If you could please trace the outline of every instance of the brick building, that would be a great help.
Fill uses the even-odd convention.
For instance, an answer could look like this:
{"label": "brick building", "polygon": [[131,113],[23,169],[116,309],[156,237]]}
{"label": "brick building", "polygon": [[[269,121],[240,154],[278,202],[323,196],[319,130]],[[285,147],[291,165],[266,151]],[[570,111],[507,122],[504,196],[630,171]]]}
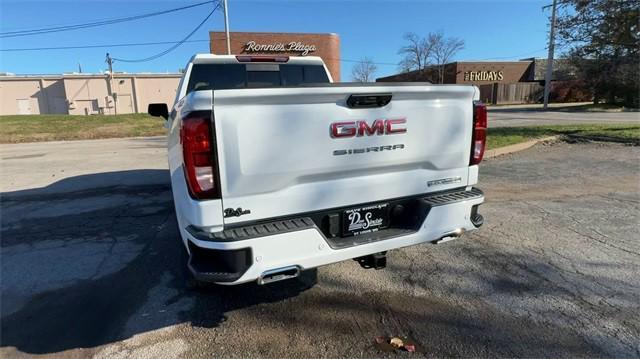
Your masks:
{"label": "brick building", "polygon": [[[376,79],[379,82],[403,82],[426,81],[434,83],[455,84],[465,84],[478,86],[480,90],[480,99],[488,103],[500,104],[534,103],[540,101],[543,93],[544,75],[546,68],[546,60],[531,58],[518,61],[462,61],[445,64],[443,67],[431,66],[425,69],[401,73]],[[573,69],[568,61],[563,59],[559,59],[554,61],[552,81],[561,80],[565,82],[564,86],[573,86],[570,82],[573,77]],[[572,96],[564,98],[555,97],[558,101],[571,100]]]}
{"label": "brick building", "polygon": [[[333,33],[283,33],[261,32],[230,32],[231,54],[277,54],[295,56],[304,56],[311,55],[321,57],[325,63],[334,81],[336,82],[340,81],[340,40],[338,35]],[[210,50],[212,54],[227,54],[226,36],[224,32],[210,32]]]}
{"label": "brick building", "polygon": [[[477,86],[490,83],[512,83],[533,81],[534,67],[535,62],[531,60],[523,60],[520,61],[486,62],[478,61],[453,62],[444,65],[443,74],[444,74],[442,83],[449,84],[471,84]],[[439,82],[438,71],[438,67],[432,66],[425,70],[421,71],[418,70],[379,78],[375,81],[382,82],[413,81],[428,81],[436,83]]]}

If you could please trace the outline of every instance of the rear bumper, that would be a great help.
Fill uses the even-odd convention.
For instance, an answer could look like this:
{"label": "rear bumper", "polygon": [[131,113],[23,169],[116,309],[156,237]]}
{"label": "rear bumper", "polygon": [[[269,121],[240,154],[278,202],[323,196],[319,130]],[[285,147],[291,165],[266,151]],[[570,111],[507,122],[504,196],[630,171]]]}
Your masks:
{"label": "rear bumper", "polygon": [[420,199],[427,204],[424,209],[426,217],[415,230],[401,232],[386,238],[346,247],[335,246],[336,238],[328,239],[320,228],[308,221],[297,220],[298,227],[287,222],[280,226],[273,225],[284,230],[247,236],[253,229],[238,231],[245,234],[239,238],[231,233],[219,238],[205,238],[200,234],[193,231],[183,231],[188,244],[190,255],[189,268],[198,280],[226,284],[238,284],[258,280],[263,273],[280,268],[295,266],[303,270],[371,254],[423,243],[434,242],[450,235],[477,229],[472,218],[477,212],[477,206],[484,202],[484,195],[477,188],[470,191],[461,190],[427,197]]}

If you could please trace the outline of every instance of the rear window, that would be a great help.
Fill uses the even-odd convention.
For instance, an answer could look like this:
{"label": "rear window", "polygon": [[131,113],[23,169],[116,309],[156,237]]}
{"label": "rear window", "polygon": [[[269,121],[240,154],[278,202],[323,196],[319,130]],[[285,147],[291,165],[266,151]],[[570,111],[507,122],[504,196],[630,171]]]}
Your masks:
{"label": "rear window", "polygon": [[192,68],[186,93],[202,90],[213,90],[291,86],[305,84],[330,83],[324,68],[320,65],[298,65],[263,63],[252,63],[248,64],[195,64]]}

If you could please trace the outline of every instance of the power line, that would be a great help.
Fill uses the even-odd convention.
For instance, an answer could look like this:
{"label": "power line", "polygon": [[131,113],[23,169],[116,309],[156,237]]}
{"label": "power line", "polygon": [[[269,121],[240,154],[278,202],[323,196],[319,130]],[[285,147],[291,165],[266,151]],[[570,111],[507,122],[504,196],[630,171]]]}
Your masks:
{"label": "power line", "polygon": [[[387,65],[398,66],[398,63],[394,63],[378,62],[370,62],[376,65]],[[358,63],[362,61],[360,60],[342,59],[337,59],[338,61],[345,62]],[[336,60],[334,59],[328,59],[331,60]]]}
{"label": "power line", "polygon": [[[154,45],[175,44],[181,41],[161,41],[159,42],[151,42],[129,43],[110,44],[90,45],[77,45],[71,46],[49,47],[21,48],[0,49],[0,52],[11,52],[34,51],[57,50],[79,49],[98,48],[121,47],[150,46]],[[209,42],[209,39],[203,39],[201,40],[195,40],[183,41],[186,43],[205,42]]]}
{"label": "power line", "polygon": [[113,60],[123,62],[136,63],[149,61],[154,60],[167,54],[183,44],[185,42],[198,30],[199,30],[220,6],[220,2],[214,7],[214,8],[202,21],[198,26],[194,29],[184,38],[180,41],[174,45],[159,53],[145,58],[137,59],[127,59],[113,58]]}
{"label": "power line", "polygon": [[55,32],[66,31],[91,27],[107,25],[123,22],[136,20],[144,18],[156,16],[187,9],[210,3],[213,3],[213,0],[204,2],[166,10],[121,18],[110,19],[80,24],[43,28],[38,29],[4,32],[0,33],[0,37],[13,37],[34,35]]}
{"label": "power line", "polygon": [[58,32],[75,30],[93,27],[115,24],[130,21],[166,14],[208,4],[215,2],[210,0],[204,2],[166,10],[120,18],[111,19],[86,23],[70,25],[52,27],[27,30],[0,32],[0,38],[9,38],[45,34]]}

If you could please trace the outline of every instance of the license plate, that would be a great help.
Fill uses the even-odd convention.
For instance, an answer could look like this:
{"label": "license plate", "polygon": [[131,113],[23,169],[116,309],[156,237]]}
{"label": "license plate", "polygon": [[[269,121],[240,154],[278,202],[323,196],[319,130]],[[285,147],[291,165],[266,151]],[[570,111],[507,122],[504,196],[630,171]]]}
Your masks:
{"label": "license plate", "polygon": [[388,203],[381,203],[367,206],[349,209],[343,211],[342,216],[343,230],[342,232],[343,236],[352,236],[375,232],[388,227],[389,223],[389,218]]}

